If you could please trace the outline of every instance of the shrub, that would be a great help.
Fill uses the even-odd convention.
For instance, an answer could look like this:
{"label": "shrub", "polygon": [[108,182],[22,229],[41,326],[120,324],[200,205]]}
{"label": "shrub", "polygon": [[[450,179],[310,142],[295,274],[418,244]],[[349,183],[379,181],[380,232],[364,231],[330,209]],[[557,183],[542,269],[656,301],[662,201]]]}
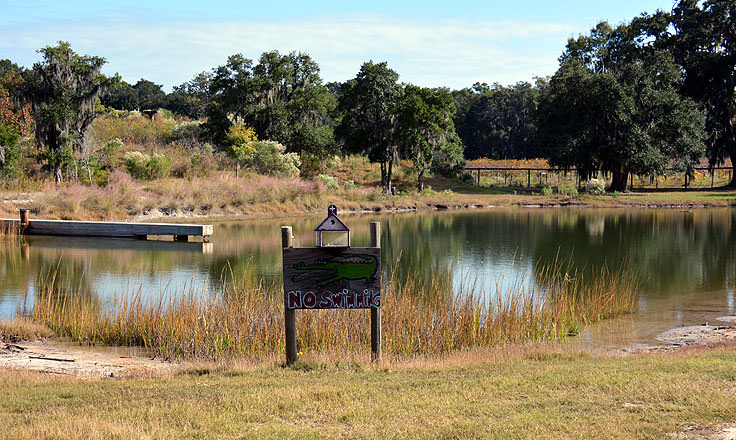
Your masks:
{"label": "shrub", "polygon": [[345,190],[349,190],[357,188],[357,186],[354,182],[353,180],[349,180],[344,183],[344,188]]}
{"label": "shrub", "polygon": [[586,182],[585,189],[586,193],[594,195],[601,195],[605,193],[606,182],[602,179],[591,179]]}
{"label": "shrub", "polygon": [[172,165],[172,161],[167,155],[153,153],[150,157],[147,164],[148,172],[148,178],[151,180],[170,176]]}
{"label": "shrub", "polygon": [[300,176],[305,179],[314,179],[322,171],[323,163],[322,165],[323,160],[320,156],[307,152],[300,152],[300,167],[299,165],[300,172]]}
{"label": "shrub", "polygon": [[317,180],[323,183],[328,190],[333,191],[337,190],[339,187],[338,182],[336,177],[325,174],[320,174],[317,176]]}
{"label": "shrub", "polygon": [[172,137],[174,141],[180,141],[195,140],[199,139],[201,132],[201,121],[184,121],[177,124],[174,128],[172,132]]}
{"label": "shrub", "polygon": [[255,151],[244,158],[243,164],[259,174],[293,177],[299,176],[299,167],[301,164],[298,154],[294,153],[284,153],[285,147],[280,143],[273,141],[255,141],[250,144]]}
{"label": "shrub", "polygon": [[118,153],[123,149],[124,145],[123,141],[118,138],[114,138],[102,144],[102,146],[95,154],[99,163],[107,166],[114,167],[118,165]]}
{"label": "shrub", "polygon": [[138,151],[132,151],[125,154],[123,159],[124,165],[127,170],[132,177],[143,180],[147,178],[146,166],[148,162],[148,156]]}
{"label": "shrub", "polygon": [[577,188],[573,185],[562,185],[558,187],[558,192],[560,195],[567,196],[573,198],[577,197],[578,196],[578,192]]}
{"label": "shrub", "polygon": [[551,196],[553,193],[552,187],[551,186],[546,184],[547,185],[544,185],[541,191],[541,194],[544,196]]}
{"label": "shrub", "polygon": [[126,153],[123,159],[125,167],[132,177],[141,180],[149,180],[167,177],[171,174],[172,163],[171,159],[165,155],[153,153],[149,155],[136,151]]}
{"label": "shrub", "polygon": [[342,166],[342,160],[339,156],[335,155],[333,156],[329,156],[326,161],[325,164],[328,169],[333,169],[338,168]]}
{"label": "shrub", "polygon": [[459,179],[462,183],[471,185],[475,183],[475,179],[471,174],[466,172],[466,173],[461,174]]}

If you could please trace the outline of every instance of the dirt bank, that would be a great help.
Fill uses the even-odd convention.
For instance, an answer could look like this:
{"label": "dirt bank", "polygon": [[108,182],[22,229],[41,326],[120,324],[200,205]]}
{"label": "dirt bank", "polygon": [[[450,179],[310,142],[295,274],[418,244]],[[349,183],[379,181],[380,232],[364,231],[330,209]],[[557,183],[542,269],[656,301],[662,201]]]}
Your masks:
{"label": "dirt bank", "polygon": [[112,350],[102,350],[80,349],[56,346],[41,342],[26,342],[8,343],[0,342],[0,368],[10,368],[39,371],[52,374],[72,375],[81,378],[99,378],[141,376],[155,376],[167,374],[176,371],[182,365],[143,357],[134,356],[118,353]]}

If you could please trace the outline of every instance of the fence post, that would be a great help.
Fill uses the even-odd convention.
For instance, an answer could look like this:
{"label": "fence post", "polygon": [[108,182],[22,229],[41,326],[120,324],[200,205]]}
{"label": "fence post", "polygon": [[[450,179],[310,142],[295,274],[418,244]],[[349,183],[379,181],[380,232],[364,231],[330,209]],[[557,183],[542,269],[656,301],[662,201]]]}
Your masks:
{"label": "fence post", "polygon": [[[373,362],[380,362],[381,359],[382,345],[381,308],[373,307],[371,309],[371,357]],[[370,222],[370,235],[371,247],[378,248],[382,247],[380,237],[381,233],[380,222]]]}
{"label": "fence post", "polygon": [[[286,294],[284,294],[285,326],[286,358],[286,365],[293,365],[297,360],[296,327],[295,316],[295,310],[287,308],[286,303]],[[282,248],[289,248],[293,246],[292,226],[282,226],[281,230],[282,236]]]}

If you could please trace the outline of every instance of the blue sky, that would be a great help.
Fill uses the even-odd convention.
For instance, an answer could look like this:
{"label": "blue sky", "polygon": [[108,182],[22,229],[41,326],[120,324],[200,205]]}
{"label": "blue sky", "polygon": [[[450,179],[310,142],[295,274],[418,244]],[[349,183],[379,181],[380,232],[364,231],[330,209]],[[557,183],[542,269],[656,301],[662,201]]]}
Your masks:
{"label": "blue sky", "polygon": [[310,54],[319,64],[324,81],[342,81],[353,77],[364,60],[385,61],[400,74],[400,80],[424,86],[466,87],[478,82],[510,84],[552,74],[557,69],[557,60],[568,38],[586,32],[601,19],[616,23],[633,18],[643,11],[671,10],[672,0],[620,0],[615,2],[527,0],[509,1],[373,1],[369,2],[325,1],[319,2],[265,1],[80,1],[0,0],[0,56],[29,67],[40,58],[35,50],[60,40],[69,41],[77,52],[105,57],[108,62],[103,71],[110,74],[117,72],[126,80],[133,83],[142,77],[164,85],[166,90],[191,78],[197,73],[224,64],[229,55],[237,53],[256,59],[264,51],[276,49],[283,52],[300,51]]}

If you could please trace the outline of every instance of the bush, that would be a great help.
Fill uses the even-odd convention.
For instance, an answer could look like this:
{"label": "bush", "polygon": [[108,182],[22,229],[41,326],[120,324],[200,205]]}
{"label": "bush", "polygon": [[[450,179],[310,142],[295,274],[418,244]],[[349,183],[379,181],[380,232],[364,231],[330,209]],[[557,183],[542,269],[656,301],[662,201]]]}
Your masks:
{"label": "bush", "polygon": [[149,155],[136,151],[126,153],[123,159],[125,167],[131,176],[140,180],[149,180],[167,177],[171,174],[172,162],[168,156],[154,153]]}
{"label": "bush", "polygon": [[354,182],[353,180],[349,180],[344,183],[344,188],[345,190],[349,190],[357,188],[357,186]]}
{"label": "bush", "polygon": [[471,174],[466,172],[466,173],[461,174],[459,179],[462,183],[466,184],[471,185],[475,183],[475,179]]}
{"label": "bush", "polygon": [[550,185],[546,184],[547,185],[544,185],[541,191],[541,194],[544,196],[551,196],[553,193],[552,187]]}
{"label": "bush", "polygon": [[325,174],[320,174],[317,176],[317,180],[323,183],[328,190],[334,191],[338,189],[339,187],[338,182],[336,177]]}
{"label": "bush", "polygon": [[272,141],[255,141],[250,144],[256,151],[248,155],[243,159],[243,164],[255,172],[260,174],[280,176],[295,177],[299,176],[299,167],[301,164],[298,154],[294,153],[284,153],[285,148],[282,144]]}
{"label": "bush", "polygon": [[560,195],[567,196],[573,198],[577,197],[578,196],[578,192],[577,188],[573,185],[563,185],[558,187],[558,192]]}
{"label": "bush", "polygon": [[148,176],[150,180],[155,179],[167,177],[171,174],[172,161],[169,157],[165,155],[161,155],[154,153],[150,156],[148,163]]}
{"label": "bush", "polygon": [[339,156],[335,155],[327,158],[325,164],[328,169],[333,169],[338,168],[342,166],[342,160]]}
{"label": "bush", "polygon": [[118,165],[119,156],[118,155],[125,145],[122,140],[118,138],[114,138],[103,143],[102,147],[95,153],[98,162],[102,165],[110,167],[114,167]]}
{"label": "bush", "polygon": [[600,195],[605,194],[606,184],[605,180],[601,179],[591,179],[586,182],[585,189],[586,193],[594,195]]}
{"label": "bush", "polygon": [[174,128],[172,132],[172,137],[174,141],[183,141],[196,140],[200,138],[201,130],[201,121],[185,121],[177,124]]}
{"label": "bush", "polygon": [[315,179],[318,174],[322,171],[323,163],[322,165],[323,159],[318,155],[306,152],[300,152],[300,176],[305,179]]}

